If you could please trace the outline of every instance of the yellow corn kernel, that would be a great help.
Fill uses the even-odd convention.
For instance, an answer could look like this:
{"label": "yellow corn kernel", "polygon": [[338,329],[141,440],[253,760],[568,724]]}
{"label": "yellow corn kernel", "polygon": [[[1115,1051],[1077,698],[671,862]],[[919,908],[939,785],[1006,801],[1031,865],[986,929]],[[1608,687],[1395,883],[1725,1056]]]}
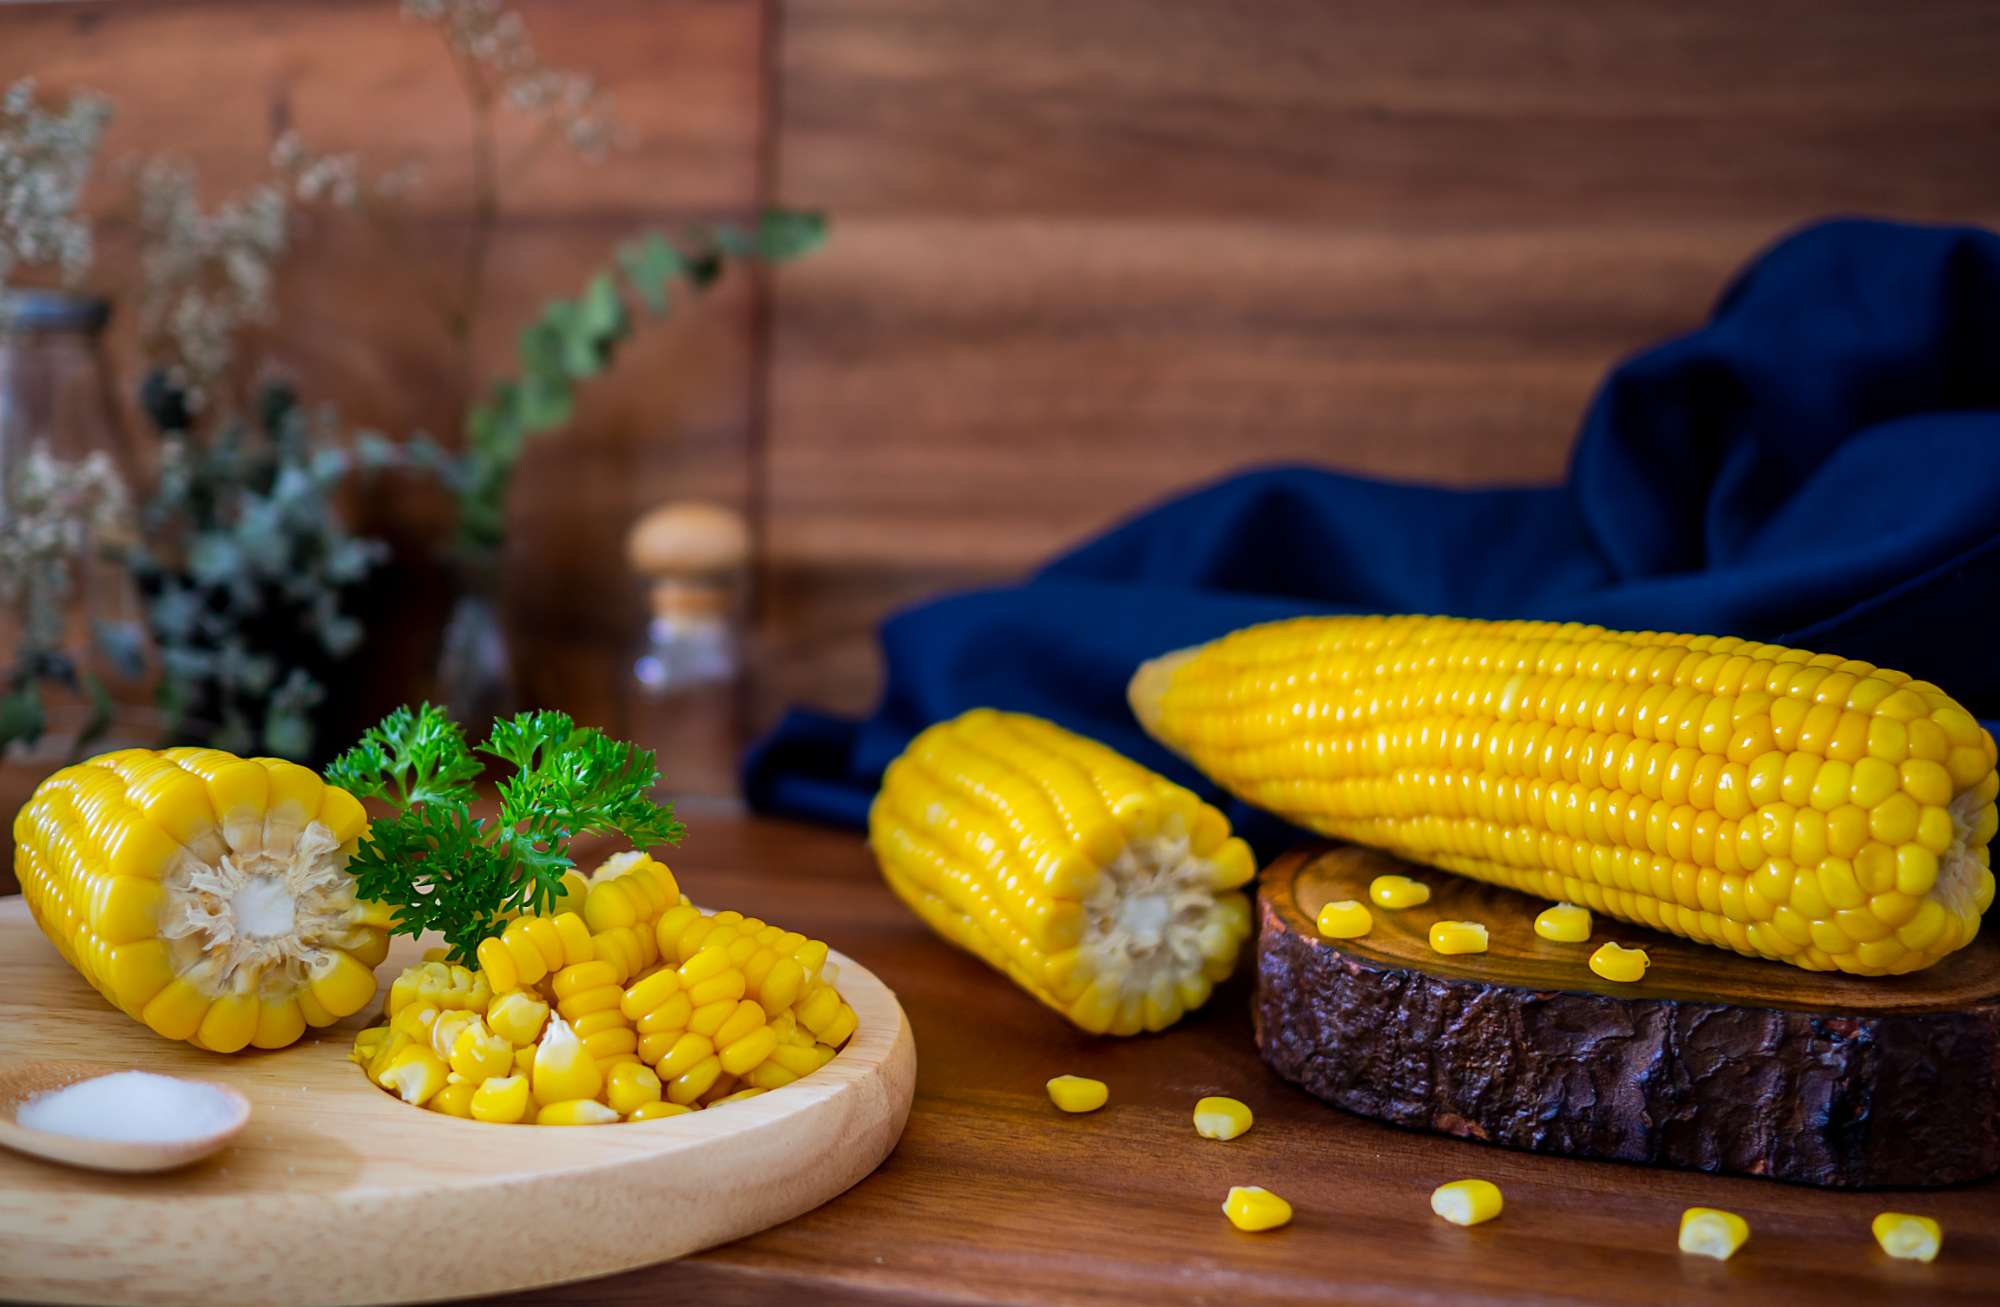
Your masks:
{"label": "yellow corn kernel", "polygon": [[392,1030],[387,1040],[382,1043],[365,1068],[368,1077],[372,1082],[386,1069],[392,1059],[404,1049],[420,1042]]}
{"label": "yellow corn kernel", "polygon": [[1589,910],[1573,903],[1559,902],[1541,912],[1535,919],[1534,928],[1537,935],[1552,942],[1575,943],[1587,942],[1592,931],[1592,922]]}
{"label": "yellow corn kernel", "polygon": [[558,1003],[581,993],[617,983],[616,970],[612,963],[601,958],[564,967],[551,978],[551,988]]}
{"label": "yellow corn kernel", "polygon": [[1735,1213],[1706,1207],[1690,1207],[1684,1210],[1679,1229],[1678,1246],[1683,1253],[1727,1260],[1743,1245],[1750,1233],[1748,1223]]}
{"label": "yellow corn kernel", "polygon": [[644,1103],[627,1116],[627,1120],[633,1122],[666,1118],[690,1113],[693,1109],[685,1105],[663,1101]]}
{"label": "yellow corn kernel", "polygon": [[629,1116],[644,1106],[662,1100],[662,1085],[657,1073],[641,1064],[628,1062],[615,1067],[607,1078],[605,1093],[607,1103],[619,1114]]}
{"label": "yellow corn kernel", "polygon": [[1262,1232],[1282,1227],[1292,1219],[1293,1209],[1285,1199],[1259,1186],[1232,1186],[1221,1208],[1234,1228],[1248,1232]]}
{"label": "yellow corn kernel", "polygon": [[753,1086],[736,1090],[728,1094],[708,1100],[706,1106],[711,1109],[747,1100],[764,1094],[767,1090],[761,1087]]}
{"label": "yellow corn kernel", "polygon": [[615,1123],[621,1119],[620,1114],[605,1104],[592,1099],[574,1099],[547,1103],[541,1107],[536,1116],[536,1124],[543,1126],[579,1126]]}
{"label": "yellow corn kernel", "polygon": [[527,1047],[537,1040],[549,1015],[549,1006],[533,993],[517,990],[496,995],[487,1009],[487,1024],[492,1031],[505,1039],[516,1048]]}
{"label": "yellow corn kernel", "polygon": [[426,1105],[430,1110],[460,1118],[471,1118],[470,1104],[479,1086],[470,1080],[449,1080],[446,1084],[431,1097]]}
{"label": "yellow corn kernel", "polygon": [[563,873],[560,888],[550,908],[551,915],[579,912],[587,899],[590,881],[579,871],[572,867]]}
{"label": "yellow corn kernel", "polygon": [[1193,1112],[1193,1123],[1198,1134],[1204,1138],[1218,1140],[1232,1140],[1247,1132],[1253,1124],[1253,1116],[1248,1106],[1233,1097],[1209,1096],[1198,1099]]}
{"label": "yellow corn kernel", "polygon": [[1597,975],[1607,980],[1623,983],[1633,983],[1643,979],[1650,962],[1649,956],[1644,949],[1630,949],[1613,942],[1607,942],[1591,954],[1588,967]]}
{"label": "yellow corn kernel", "polygon": [[[672,1081],[715,1053],[714,1045],[708,1037],[694,1032],[687,1032],[672,1039],[654,1067],[664,1081]],[[648,1039],[663,1039],[667,1036],[649,1036]]]}
{"label": "yellow corn kernel", "polygon": [[559,1016],[552,1015],[535,1052],[531,1084],[535,1100],[545,1104],[554,1104],[571,1100],[593,1098],[603,1089],[602,1071],[588,1054],[570,1026]]}
{"label": "yellow corn kernel", "polygon": [[522,983],[518,970],[501,937],[496,936],[481,941],[475,952],[481,973],[487,977],[490,987],[497,993],[513,990]]}
{"label": "yellow corn kernel", "polygon": [[628,1026],[622,1026],[601,1030],[581,1038],[586,1053],[601,1064],[606,1065],[634,1056],[638,1041],[637,1033]]}
{"label": "yellow corn kernel", "polygon": [[726,1045],[721,1045],[718,1055],[724,1073],[741,1076],[766,1060],[778,1045],[777,1034],[767,1025],[761,1025],[750,1033]]}
{"label": "yellow corn kernel", "polygon": [[489,1030],[479,1018],[474,1017],[452,1043],[449,1061],[451,1070],[473,1083],[508,1075],[514,1066],[513,1046],[508,1040]]}
{"label": "yellow corn kernel", "polygon": [[664,967],[636,980],[627,987],[621,1000],[620,1011],[629,1021],[638,1022],[675,996],[681,989],[680,977],[675,970]]}
{"label": "yellow corn kernel", "polygon": [[842,1001],[834,1019],[817,1032],[819,1041],[834,1048],[842,1047],[858,1027],[858,1015],[850,1005]]}
{"label": "yellow corn kernel", "polygon": [[616,880],[606,880],[591,885],[584,900],[583,913],[584,920],[593,933],[599,933],[613,928],[632,925],[640,919],[640,906],[624,886]]}
{"label": "yellow corn kernel", "polygon": [[1355,900],[1329,901],[1321,907],[1317,915],[1317,929],[1322,937],[1332,939],[1352,939],[1364,936],[1372,929],[1372,916],[1365,905]]}
{"label": "yellow corn kernel", "polygon": [[708,1091],[722,1074],[719,1059],[710,1055],[665,1084],[665,1093],[670,1101],[682,1104],[691,1103]]}
{"label": "yellow corn kernel", "polygon": [[[1712,637],[1539,622],[1369,616],[1301,619],[1258,626],[1146,663],[1127,687],[1132,708],[1146,730],[1238,797],[1322,833],[1378,847],[1395,856],[1755,956],[1866,976],[1926,968],[1973,938],[1994,891],[1989,844],[1999,826],[1994,740],[1936,687],[1860,662]],[[967,836],[994,839],[978,813]]]}
{"label": "yellow corn kernel", "polygon": [[424,1002],[411,1002],[399,1010],[390,1018],[389,1027],[411,1039],[425,1042],[429,1041],[433,1025],[440,1014],[440,1010],[433,1004]]}
{"label": "yellow corn kernel", "polygon": [[442,1012],[428,1024],[428,1037],[420,1042],[427,1042],[440,1057],[448,1060],[459,1035],[480,1020],[476,1013],[465,1011]]}
{"label": "yellow corn kernel", "polygon": [[[1253,922],[1241,886],[1255,874],[1254,858],[1217,811],[1183,788],[1092,741],[1032,716],[977,709],[923,731],[889,767],[870,813],[870,845],[890,889],[946,940],[972,953],[1073,1023],[1093,1033],[1131,1034],[1169,1026],[1232,971]],[[789,951],[802,976],[773,963],[778,989],[757,996],[776,1006],[792,988],[803,1005],[825,966],[825,944],[809,940]],[[783,957],[785,948],[757,939]]]}
{"label": "yellow corn kernel", "polygon": [[1469,1178],[1440,1184],[1431,1194],[1431,1210],[1441,1218],[1456,1225],[1469,1226],[1480,1224],[1499,1216],[1503,1208],[1503,1197],[1498,1187],[1485,1179]]}
{"label": "yellow corn kernel", "polygon": [[1382,875],[1374,878],[1369,885],[1369,898],[1381,908],[1396,910],[1419,906],[1429,901],[1432,893],[1427,885],[1404,875]]}
{"label": "yellow corn kernel", "polygon": [[587,926],[580,915],[573,911],[562,911],[553,916],[550,923],[561,945],[564,965],[572,965],[593,960],[596,956],[594,945]]}
{"label": "yellow corn kernel", "polygon": [[394,1054],[376,1078],[378,1085],[396,1094],[406,1102],[420,1106],[445,1085],[449,1069],[443,1059],[425,1045],[412,1043]]}
{"label": "yellow corn kernel", "polygon": [[1488,945],[1488,930],[1482,923],[1465,921],[1440,921],[1432,924],[1429,930],[1429,944],[1432,950],[1440,954],[1451,955],[1486,952]]}
{"label": "yellow corn kernel", "polygon": [[1892,1258],[1930,1262],[1936,1258],[1941,1246],[1942,1233],[1939,1223],[1934,1219],[1918,1215],[1886,1211],[1876,1215],[1871,1224],[1873,1236],[1883,1252]]}
{"label": "yellow corn kernel", "polygon": [[754,1067],[741,1078],[748,1084],[768,1089],[780,1088],[799,1079],[798,1074],[788,1069],[775,1059],[775,1052],[773,1057]]}
{"label": "yellow corn kernel", "polygon": [[624,992],[614,983],[602,985],[558,1000],[557,1009],[566,1020],[574,1021],[596,1012],[618,1009]]}
{"label": "yellow corn kernel", "polygon": [[1103,1081],[1067,1074],[1050,1079],[1045,1087],[1053,1104],[1065,1113],[1088,1113],[1102,1108],[1108,1100],[1108,1087]]}
{"label": "yellow corn kernel", "polygon": [[528,1113],[530,1094],[529,1082],[526,1077],[517,1074],[489,1079],[477,1085],[469,1104],[470,1115],[477,1120],[491,1123],[512,1124],[520,1122]]}
{"label": "yellow corn kernel", "polygon": [[350,1060],[365,1068],[383,1048],[392,1032],[389,1026],[383,1025],[365,1028],[357,1033],[350,1054]]}

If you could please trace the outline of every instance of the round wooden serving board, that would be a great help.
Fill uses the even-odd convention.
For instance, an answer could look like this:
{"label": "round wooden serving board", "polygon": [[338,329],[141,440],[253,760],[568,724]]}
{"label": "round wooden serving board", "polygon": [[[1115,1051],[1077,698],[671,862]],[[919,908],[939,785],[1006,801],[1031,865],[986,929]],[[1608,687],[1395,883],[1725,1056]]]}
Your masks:
{"label": "round wooden serving board", "polygon": [[[2000,940],[1992,929],[1931,969],[1899,978],[1855,978],[1751,959],[1596,915],[1590,942],[1564,945],[1540,939],[1531,924],[1546,902],[1351,845],[1288,854],[1262,875],[1255,1022],[1260,1052],[1278,1072],[1335,1106],[1390,1122],[1542,1152],[1747,1174],[1829,1186],[1931,1186],[1967,1181],[2000,1172]],[[1372,907],[1374,928],[1360,940],[1321,939],[1314,922],[1326,901],[1366,900],[1369,881],[1385,872],[1409,875],[1431,886],[1429,903],[1399,912]],[[1605,982],[1587,968],[1589,953],[1607,940],[1646,948],[1652,965],[1638,984]],[[1442,956],[1428,948],[1428,927],[1437,920],[1478,920],[1490,930],[1487,954]]]}
{"label": "round wooden serving board", "polygon": [[[651,1122],[571,1128],[501,1127],[413,1109],[370,1085],[346,1056],[359,1016],[278,1052],[217,1056],[161,1039],[106,1004],[37,931],[20,897],[0,898],[0,1058],[59,1058],[215,1080],[244,1093],[254,1108],[249,1126],[233,1146],[182,1171],[134,1177],[79,1171],[0,1150],[0,1299],[161,1304],[420,1301],[512,1290],[616,1272],[733,1240],[787,1220],[831,1199],[870,1173],[896,1145],[911,1104],[916,1058],[910,1028],[893,994],[865,969],[836,953],[839,987],[861,1019],[851,1043],[825,1068],[785,1088],[717,1110]],[[417,960],[420,944],[398,939],[381,976]]]}

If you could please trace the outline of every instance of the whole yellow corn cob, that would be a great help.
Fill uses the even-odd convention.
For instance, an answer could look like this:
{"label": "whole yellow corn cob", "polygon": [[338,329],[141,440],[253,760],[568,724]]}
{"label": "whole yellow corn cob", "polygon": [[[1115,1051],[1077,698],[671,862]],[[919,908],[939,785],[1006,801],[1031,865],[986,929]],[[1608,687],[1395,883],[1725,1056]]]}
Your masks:
{"label": "whole yellow corn cob", "polygon": [[387,953],[388,908],[357,899],[345,864],[368,823],[360,802],[301,766],[274,759],[243,759],[217,750],[178,748],[160,752],[122,749],[61,770],[44,781],[16,816],[14,866],[30,911],[64,957],[112,1003],[161,1035],[220,1052],[289,1046],[309,1026],[326,1026],[364,1007],[375,994],[374,968]]}
{"label": "whole yellow corn cob", "polygon": [[944,937],[975,954],[1086,1031],[1119,1034],[1162,1029],[1201,1004],[1232,969],[1250,926],[1248,901],[1240,889],[1255,873],[1254,858],[1220,813],[1178,786],[1091,741],[1035,717],[980,709],[927,729],[888,769],[870,815],[870,842],[889,886]]}
{"label": "whole yellow corn cob", "polygon": [[1975,719],[1934,685],[1861,662],[1725,637],[1616,632],[1590,626],[1398,616],[1300,619],[1257,627],[1146,663],[1130,683],[1131,706],[1148,731],[1235,794],[1307,827],[1549,899],[1562,900],[1717,946],[1812,968],[1885,975],[1924,968],[1972,939],[1995,890],[1987,846],[1995,830],[1995,744]]}

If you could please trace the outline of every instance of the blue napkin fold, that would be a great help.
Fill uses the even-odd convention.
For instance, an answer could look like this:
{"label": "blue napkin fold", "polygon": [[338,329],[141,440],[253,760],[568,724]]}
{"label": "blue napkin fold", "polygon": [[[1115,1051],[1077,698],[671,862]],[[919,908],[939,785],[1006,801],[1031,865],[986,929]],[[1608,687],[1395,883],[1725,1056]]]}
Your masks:
{"label": "blue napkin fold", "polygon": [[[1378,611],[1586,621],[1612,626],[1740,635],[1868,660],[1937,682],[1990,725],[2000,710],[2000,236],[1982,230],[1842,219],[1794,233],[1753,261],[1725,291],[1705,326],[1621,363],[1592,401],[1563,486],[1459,490],[1377,481],[1304,466],[1248,471],[1166,502],[1055,559],[1022,584],[951,595],[896,614],[881,627],[887,685],[878,710],[859,722],[796,709],[745,758],[744,793],[763,812],[860,827],[884,768],[924,726],[982,704],[1048,716],[1218,798],[1215,789],[1147,738],[1127,711],[1123,687],[1140,660],[1257,622],[1311,613]],[[1265,854],[1292,834],[1236,806],[1233,814]]]}

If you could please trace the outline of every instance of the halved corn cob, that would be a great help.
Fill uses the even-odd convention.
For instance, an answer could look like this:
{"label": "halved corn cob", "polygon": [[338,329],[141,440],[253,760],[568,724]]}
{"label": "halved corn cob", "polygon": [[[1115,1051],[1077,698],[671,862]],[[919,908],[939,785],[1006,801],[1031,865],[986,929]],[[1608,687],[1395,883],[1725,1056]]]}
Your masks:
{"label": "halved corn cob", "polygon": [[15,869],[31,913],[62,954],[113,1004],[162,1035],[219,1052],[288,1046],[309,1026],[326,1026],[366,1006],[375,991],[373,969],[387,953],[388,908],[357,899],[345,864],[368,823],[360,802],[301,766],[275,759],[243,759],[217,750],[178,748],[161,752],[133,749],[111,752],[56,772],[40,785],[14,819]]}
{"label": "halved corn cob", "polygon": [[870,814],[870,842],[889,886],[942,935],[1004,972],[1027,991],[1089,1032],[1123,1034],[1162,1029],[1201,1004],[1233,968],[1251,923],[1247,898],[1239,889],[1255,875],[1254,858],[1217,809],[1107,748],[1036,717],[980,709],[926,729],[888,769]]}
{"label": "halved corn cob", "polygon": [[1618,632],[1591,626],[1399,616],[1301,619],[1259,626],[1146,663],[1130,684],[1131,706],[1148,731],[1233,793],[1302,825],[1542,897],[1571,903],[1753,956],[1860,974],[1902,973],[1928,966],[1971,940],[1994,893],[1988,845],[1996,827],[1994,739],[1938,687],[1864,662],[1724,637]]}

